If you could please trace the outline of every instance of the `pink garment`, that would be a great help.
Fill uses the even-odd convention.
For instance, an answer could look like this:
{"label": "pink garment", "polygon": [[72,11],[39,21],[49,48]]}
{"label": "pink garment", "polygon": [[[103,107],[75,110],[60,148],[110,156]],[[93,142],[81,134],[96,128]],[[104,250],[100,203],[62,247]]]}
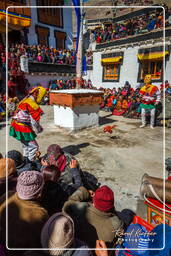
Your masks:
{"label": "pink garment", "polygon": [[43,60],[42,56],[37,56],[37,60],[38,62],[42,62],[42,58]]}
{"label": "pink garment", "polygon": [[128,101],[128,107],[129,109],[132,104],[131,100],[129,103]]}

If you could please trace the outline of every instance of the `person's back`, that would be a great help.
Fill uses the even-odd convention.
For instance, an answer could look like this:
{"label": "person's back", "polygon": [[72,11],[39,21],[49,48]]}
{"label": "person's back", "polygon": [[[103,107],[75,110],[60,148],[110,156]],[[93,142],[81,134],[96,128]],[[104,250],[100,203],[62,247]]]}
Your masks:
{"label": "person's back", "polygon": [[[6,194],[6,177],[8,181],[8,191],[12,191],[15,192],[16,190],[17,177],[17,173],[15,165],[15,163],[12,159],[6,158],[1,158],[0,161],[0,196],[2,196],[5,192]],[[7,178],[6,176],[7,174]]]}
{"label": "person's back", "polygon": [[[41,251],[35,251],[37,252],[31,251],[25,252],[23,256],[51,256],[49,255],[58,256],[92,256],[92,254],[90,250],[86,244],[82,241],[75,239],[75,233],[73,220],[68,216],[65,214],[61,213],[57,213],[53,215],[49,218],[49,219],[45,224],[42,230],[41,235],[41,240],[42,248],[47,248],[47,250]],[[55,250],[50,250],[53,249]]]}
{"label": "person's back", "polygon": [[113,192],[106,186],[102,186],[96,190],[95,194],[93,197],[93,204],[88,202],[90,196],[89,191],[82,187],[77,190],[69,199],[65,204],[63,208],[63,211],[70,215],[73,219],[75,223],[76,237],[86,242],[90,248],[95,248],[95,243],[97,239],[104,240],[110,247],[110,243],[114,240],[116,231],[122,229],[123,224],[121,220],[117,217],[115,213],[114,206]]}
{"label": "person's back", "polygon": [[[17,193],[10,192],[8,195],[8,248],[40,248],[40,233],[42,228],[48,217],[47,211],[39,204],[39,197],[41,193],[44,183],[42,174],[36,171],[32,171],[28,172],[26,171],[21,174],[18,179],[16,189]],[[5,243],[6,233],[6,195],[3,195],[0,199],[0,216],[1,234],[1,238],[4,244]]]}

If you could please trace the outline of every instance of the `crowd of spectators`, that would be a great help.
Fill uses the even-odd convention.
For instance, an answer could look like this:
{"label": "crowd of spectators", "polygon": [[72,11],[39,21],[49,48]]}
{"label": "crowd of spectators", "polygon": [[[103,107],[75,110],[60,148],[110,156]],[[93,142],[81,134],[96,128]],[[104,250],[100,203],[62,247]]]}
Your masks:
{"label": "crowd of spectators", "polygon": [[74,50],[60,49],[56,49],[52,47],[48,47],[39,45],[27,46],[26,44],[25,49],[25,51],[28,57],[28,60],[31,62],[39,62],[57,64],[62,64],[75,65],[76,61],[76,51]]}
{"label": "crowd of spectators", "polygon": [[[48,86],[49,90],[53,90],[70,89],[75,89],[76,87],[76,80],[74,77],[73,79],[63,80],[65,79],[61,80],[56,80],[50,81]],[[80,87],[83,89],[92,89],[94,88],[90,79],[86,80],[87,79],[82,79],[81,82]]]}
{"label": "crowd of spectators", "polygon": [[[8,89],[9,97],[15,98],[19,93],[22,98],[27,94],[30,85],[28,81],[25,77],[25,73],[21,69],[21,57],[26,56],[29,62],[47,63],[58,64],[75,65],[76,61],[76,54],[75,50],[63,50],[52,48],[47,47],[39,45],[35,45],[31,46],[22,44],[12,44],[9,46],[8,59],[8,71],[9,75],[8,82]],[[4,45],[0,43],[0,68],[2,72],[6,70],[6,54]],[[93,65],[93,56],[91,51],[86,53],[87,65]],[[68,80],[67,84],[64,83],[62,87],[67,88],[74,88],[74,83]],[[58,87],[61,88],[61,86]],[[5,89],[5,84],[4,87]]]}
{"label": "crowd of spectators", "polygon": [[[115,40],[122,38],[126,38],[126,37],[138,35],[153,31],[155,29],[161,29],[163,26],[164,21],[163,14],[163,9],[157,9],[156,11],[133,18],[132,19],[124,20],[120,22],[107,24],[103,24],[100,26],[91,31],[91,38],[95,37],[94,38],[98,44]],[[165,16],[166,14],[165,26],[170,26],[171,24],[171,9],[167,8],[165,8]]]}
{"label": "crowd of spectators", "polygon": [[[9,93],[9,96],[7,102],[6,99],[6,94],[4,93],[0,93],[0,121],[6,120],[5,119],[7,114],[8,118],[9,117],[12,117],[16,109],[19,102],[23,97],[23,96],[24,95],[19,93],[20,98],[16,96],[16,91],[15,91],[11,94],[15,96],[11,97]],[[49,94],[50,90],[56,90],[71,89],[75,89],[76,87],[76,79],[74,78],[72,79],[64,80],[66,79],[58,80],[50,80],[48,85],[47,87],[47,91],[46,95],[43,100],[41,104],[44,105],[48,105],[49,103]],[[88,80],[82,79],[81,82],[81,88],[84,89],[98,89],[94,87],[93,86],[91,81],[89,78]],[[6,110],[6,107],[6,103],[8,103],[8,106]],[[41,86],[41,84],[37,84],[37,86]],[[10,80],[9,83],[12,83],[12,80]],[[31,90],[28,86],[28,91]],[[9,87],[9,91],[11,88],[13,87]],[[15,86],[14,89],[15,90],[16,90]]]}
{"label": "crowd of spectators", "polygon": [[[20,61],[20,56],[23,54],[19,46],[18,51],[17,48],[9,48],[8,57],[8,73],[9,75],[8,82],[9,96],[12,97],[16,97],[17,93],[17,90],[20,91],[21,97],[25,96],[27,92],[28,82],[28,81],[25,77],[25,75],[23,71],[21,70]],[[0,44],[0,68],[1,72],[5,72],[6,70],[6,55],[5,48],[3,44]],[[5,83],[3,87],[1,84],[2,90],[3,91],[5,91]]]}
{"label": "crowd of spectators", "polygon": [[[135,213],[128,209],[124,209],[118,212],[115,206],[117,198],[111,188],[105,185],[101,185],[98,181],[96,177],[86,171],[82,170],[77,160],[63,148],[56,144],[51,144],[47,149],[45,155],[41,156],[40,152],[37,152],[36,158],[30,161],[17,150],[10,150],[4,158],[0,153],[0,222],[1,228],[0,251],[0,255],[5,256],[42,256],[59,255],[64,256],[68,255],[79,256],[93,256],[94,252],[98,256],[108,256],[107,248],[114,249],[109,255],[121,256],[128,251],[123,248],[137,248],[139,253],[135,255],[142,255],[142,250],[150,248],[161,248],[163,243],[162,238],[163,223],[157,226],[150,232],[156,232],[156,236],[150,239],[150,235],[145,227],[135,222]],[[159,253],[162,256],[170,255],[171,246],[170,242],[171,236],[171,228],[167,224],[165,227],[166,237],[165,235],[166,242],[165,249]],[[14,250],[7,250],[5,246],[6,236],[6,210],[8,206],[8,247]],[[6,195],[6,171],[8,182],[8,195]],[[115,252],[115,248],[121,248],[124,250]],[[35,250],[33,248],[43,248],[43,251]],[[22,250],[14,251],[16,248],[23,248]],[[128,255],[134,255],[130,249]],[[89,248],[96,248],[95,252]],[[129,233],[131,233],[131,239],[129,239]],[[6,196],[9,198],[6,203]],[[150,256],[154,254],[147,254]]]}
{"label": "crowd of spectators", "polygon": [[[119,116],[123,116],[129,118],[136,118],[136,119],[141,117],[141,108],[140,106],[141,102],[141,98],[139,93],[140,87],[141,89],[142,84],[140,84],[134,89],[133,89],[128,81],[126,81],[124,86],[120,88],[106,89],[102,88],[100,89],[104,91],[104,100],[101,105],[101,110],[107,111],[108,112],[112,112],[113,115]],[[167,111],[167,108],[170,112],[170,116],[168,112],[168,119],[171,119],[171,101],[170,103],[171,95],[171,87],[168,81],[165,81],[165,83],[160,85],[161,96],[162,95],[163,97],[163,90],[165,87],[165,95],[169,100],[165,106]],[[162,112],[163,106],[162,101],[163,103],[163,98],[162,96],[162,100],[156,107],[156,123],[158,119]],[[159,121],[158,124],[160,124]]]}

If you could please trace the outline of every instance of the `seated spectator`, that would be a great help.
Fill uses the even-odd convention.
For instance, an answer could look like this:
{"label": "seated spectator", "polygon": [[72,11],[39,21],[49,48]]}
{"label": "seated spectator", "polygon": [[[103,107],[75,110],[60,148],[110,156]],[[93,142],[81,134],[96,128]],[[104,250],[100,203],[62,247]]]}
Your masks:
{"label": "seated spectator", "polygon": [[8,108],[7,109],[8,113],[8,117],[9,117],[13,116],[16,109],[16,103],[14,102],[14,98],[8,98]]}
{"label": "seated spectator", "polygon": [[[17,180],[16,193],[12,192],[8,192],[8,202],[7,200],[8,208],[8,246],[11,248],[40,248],[40,233],[42,228],[48,217],[47,211],[40,205],[40,199],[42,191],[44,184],[43,175],[36,171],[26,171],[21,173]],[[1,236],[2,241],[5,245],[6,235],[6,195],[2,195],[0,199],[0,214]]]}
{"label": "seated spectator", "polygon": [[119,97],[116,104],[116,108],[114,109],[112,114],[118,116],[120,116],[124,114],[128,108],[128,103],[125,97],[124,99],[122,96],[119,96]]}
{"label": "seated spectator", "polygon": [[[114,242],[116,242],[117,238],[115,235],[116,230],[121,230],[123,227],[123,223],[117,216],[115,211],[114,200],[114,196],[113,192],[108,186],[103,186],[99,188],[95,192],[89,191],[83,187],[79,188],[69,199],[64,205],[63,210],[65,212],[74,220],[75,224],[76,233],[76,237],[86,242],[90,248],[95,248],[95,244],[97,239],[101,239],[107,242],[108,246],[113,246]],[[92,202],[89,201],[92,199]]]}
{"label": "seated spectator", "polygon": [[115,96],[111,95],[107,98],[107,105],[106,103],[107,107],[107,111],[108,111],[112,112],[114,108],[114,102],[113,104],[114,98],[114,97]]}
{"label": "seated spectator", "polygon": [[82,180],[81,174],[81,170],[79,168],[78,164],[76,160],[73,161],[73,156],[72,156],[68,153],[63,151],[60,147],[60,146],[56,144],[53,144],[49,146],[47,150],[47,155],[45,160],[47,163],[47,165],[53,165],[57,167],[61,174],[59,180],[60,184],[64,183],[70,185],[75,189],[76,189],[83,185]]}
{"label": "seated spectator", "polygon": [[[66,184],[65,185],[65,191],[58,181],[61,174],[57,167],[56,167],[52,165],[50,166],[48,166],[43,169],[43,174],[45,182],[44,188],[43,189],[41,203],[44,208],[48,211],[49,216],[50,216],[55,213],[61,211],[63,206],[65,202],[68,198],[68,194],[71,195],[75,190],[70,186]],[[66,191],[67,189],[67,193],[65,192]]]}
{"label": "seated spectator", "polygon": [[5,117],[5,113],[6,115],[5,110],[5,109],[2,98],[1,97],[0,95],[0,121],[2,121]]}
{"label": "seated spectator", "polygon": [[12,151],[8,151],[7,156],[8,158],[13,159],[15,163],[16,169],[18,175],[24,171],[28,171],[35,170],[40,171],[41,167],[41,166],[40,162],[35,160],[36,161],[31,161],[27,158],[23,156],[20,152],[15,150],[10,150]]}
{"label": "seated spectator", "polygon": [[131,105],[125,113],[124,116],[128,118],[136,118],[140,117],[141,110],[140,107],[140,102],[141,104],[140,99],[141,98],[137,97],[132,100],[132,104]]}
{"label": "seated spectator", "polygon": [[2,154],[1,156],[0,161],[0,196],[2,196],[6,191],[6,172],[7,174],[8,185],[7,189],[10,191],[16,191],[17,175],[15,164],[15,163],[12,159],[6,158],[2,158]]}
{"label": "seated spectator", "polygon": [[[42,255],[51,256],[49,255],[64,256],[68,255],[77,256],[92,256],[92,254],[85,242],[79,240],[75,238],[75,233],[73,220],[67,215],[63,213],[57,213],[52,216],[49,219],[45,224],[42,230],[41,235],[41,240],[42,248],[48,248],[49,250],[37,252],[28,251],[22,256],[44,256]],[[73,248],[73,250],[68,250],[69,248]],[[51,249],[55,249],[56,250],[51,250]]]}

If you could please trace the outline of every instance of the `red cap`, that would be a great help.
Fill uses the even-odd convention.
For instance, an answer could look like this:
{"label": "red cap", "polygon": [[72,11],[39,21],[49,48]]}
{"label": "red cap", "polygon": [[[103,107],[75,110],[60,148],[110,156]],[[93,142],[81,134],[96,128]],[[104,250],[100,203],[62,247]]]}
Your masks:
{"label": "red cap", "polygon": [[103,186],[97,189],[93,198],[93,202],[95,207],[96,208],[101,211],[106,212],[112,209],[113,207],[114,209],[114,194],[112,190],[107,186]]}

